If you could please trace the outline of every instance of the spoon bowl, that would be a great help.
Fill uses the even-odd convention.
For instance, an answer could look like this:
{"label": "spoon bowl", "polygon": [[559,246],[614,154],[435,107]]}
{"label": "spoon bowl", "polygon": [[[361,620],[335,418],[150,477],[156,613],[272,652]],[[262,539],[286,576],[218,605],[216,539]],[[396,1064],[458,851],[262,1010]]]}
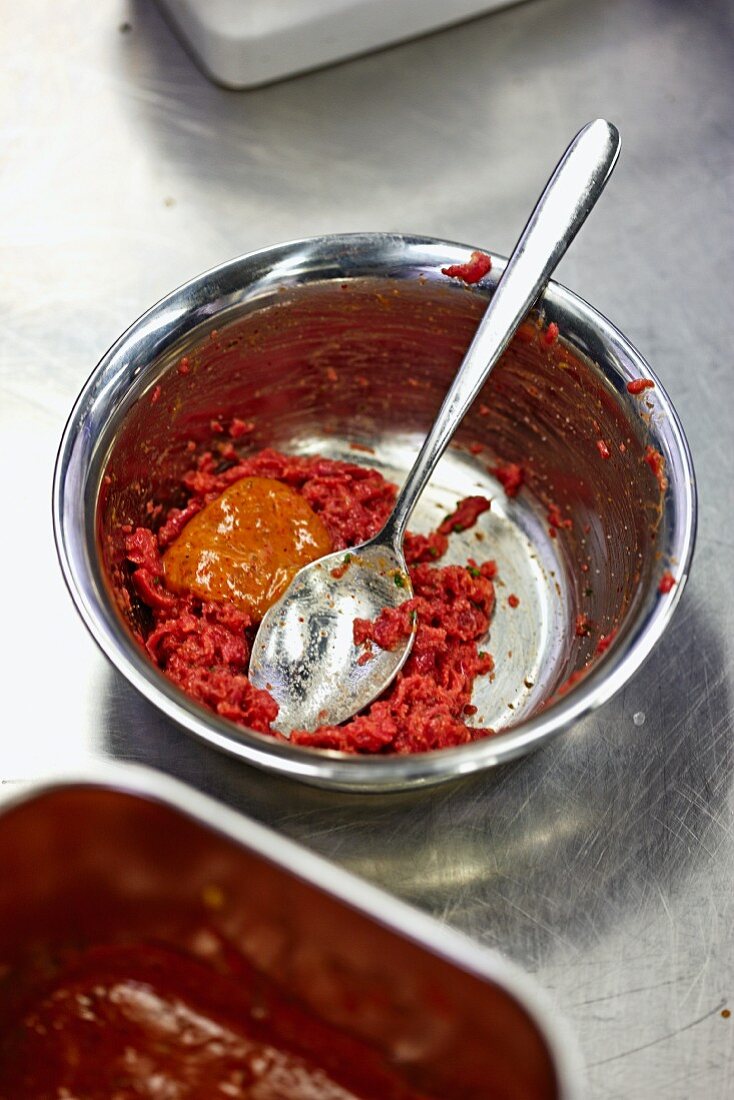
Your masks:
{"label": "spoon bowl", "polygon": [[[337,551],[299,570],[283,596],[265,614],[251,654],[249,676],[253,683],[270,691],[276,699],[288,698],[287,708],[282,708],[273,727],[283,734],[295,729],[312,729],[325,724],[338,724],[374,701],[376,683],[389,684],[407,660],[415,637],[412,628],[393,649],[354,646],[354,621],[359,619],[374,620],[384,608],[398,608],[414,595],[404,556],[387,546],[380,536],[347,552]],[[355,650],[356,659],[345,660]]]}

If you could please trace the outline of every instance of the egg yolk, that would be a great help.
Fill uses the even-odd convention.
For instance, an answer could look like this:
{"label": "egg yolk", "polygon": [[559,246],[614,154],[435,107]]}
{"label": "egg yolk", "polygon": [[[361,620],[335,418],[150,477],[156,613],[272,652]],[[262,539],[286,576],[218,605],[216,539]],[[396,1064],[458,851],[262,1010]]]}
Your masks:
{"label": "egg yolk", "polygon": [[192,518],[166,552],[163,557],[166,586],[177,593],[191,593],[203,599],[219,601],[228,600],[258,621],[285,590],[295,574],[302,566],[330,552],[331,540],[325,525],[303,497],[286,485],[274,479],[259,477],[245,477],[233,484]]}

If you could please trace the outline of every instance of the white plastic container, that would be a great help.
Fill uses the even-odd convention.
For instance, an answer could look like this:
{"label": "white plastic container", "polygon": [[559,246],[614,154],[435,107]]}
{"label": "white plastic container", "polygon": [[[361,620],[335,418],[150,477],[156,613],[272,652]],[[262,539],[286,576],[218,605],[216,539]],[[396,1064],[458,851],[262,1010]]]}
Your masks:
{"label": "white plastic container", "polygon": [[518,0],[159,0],[160,5],[205,72],[218,83],[234,89],[250,88],[411,38],[511,4]]}

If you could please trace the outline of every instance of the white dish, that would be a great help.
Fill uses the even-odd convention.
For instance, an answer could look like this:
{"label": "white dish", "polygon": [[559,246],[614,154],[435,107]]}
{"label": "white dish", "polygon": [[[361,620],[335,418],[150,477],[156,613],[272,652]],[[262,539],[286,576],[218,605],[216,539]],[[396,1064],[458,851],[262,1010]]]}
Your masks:
{"label": "white dish", "polygon": [[235,89],[251,88],[417,36],[511,4],[517,0],[277,0],[168,0],[158,0],[173,25],[206,73],[217,82]]}

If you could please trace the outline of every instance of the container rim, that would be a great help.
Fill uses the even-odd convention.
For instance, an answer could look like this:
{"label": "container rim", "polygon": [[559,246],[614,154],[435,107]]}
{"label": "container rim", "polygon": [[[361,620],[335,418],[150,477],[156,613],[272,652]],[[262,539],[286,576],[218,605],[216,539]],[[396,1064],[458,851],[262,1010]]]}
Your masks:
{"label": "container rim", "polygon": [[138,797],[171,808],[185,817],[251,851],[305,883],[309,884],[397,935],[453,965],[502,989],[524,1010],[545,1041],[556,1077],[559,1100],[582,1100],[585,1075],[579,1044],[568,1022],[560,1015],[550,996],[535,979],[496,950],[479,945],[474,940],[288,838],[187,785],[142,764],[109,762],[97,762],[0,792],[0,824],[5,814],[54,792],[77,789],[100,789]]}

